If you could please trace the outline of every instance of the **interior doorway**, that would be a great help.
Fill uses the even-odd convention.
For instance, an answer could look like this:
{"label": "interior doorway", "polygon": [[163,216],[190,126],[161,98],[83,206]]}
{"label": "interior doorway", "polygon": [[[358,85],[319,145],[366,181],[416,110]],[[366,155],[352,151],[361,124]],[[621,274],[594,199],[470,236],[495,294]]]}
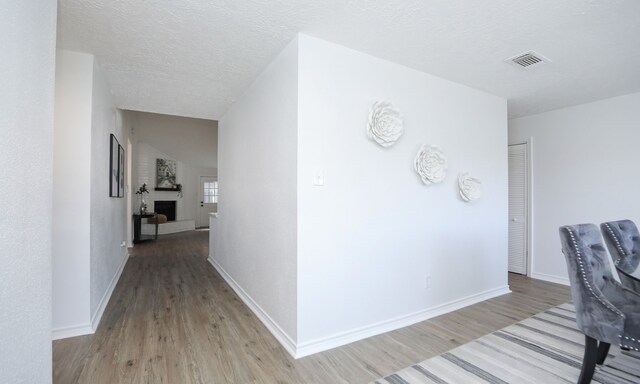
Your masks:
{"label": "interior doorway", "polygon": [[508,271],[528,275],[529,259],[529,176],[528,143],[519,144],[509,145],[508,154],[509,214],[508,213],[509,220],[508,229],[509,233],[508,244],[509,253],[508,260]]}
{"label": "interior doorway", "polygon": [[198,201],[196,225],[197,228],[209,228],[209,213],[217,212],[218,192],[218,185],[217,178],[212,176],[199,176]]}

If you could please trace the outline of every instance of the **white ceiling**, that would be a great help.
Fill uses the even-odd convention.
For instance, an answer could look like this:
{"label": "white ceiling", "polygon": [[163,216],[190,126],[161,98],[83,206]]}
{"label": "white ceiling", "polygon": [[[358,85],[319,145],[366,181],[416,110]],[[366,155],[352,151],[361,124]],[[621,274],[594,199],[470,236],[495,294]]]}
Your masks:
{"label": "white ceiling", "polygon": [[[518,117],[567,106],[640,91],[640,0],[271,0],[59,0],[58,47],[94,54],[105,72],[118,106],[127,109],[202,118],[217,119],[297,33],[301,32],[507,98],[510,117]],[[506,64],[502,60],[528,50],[535,50],[553,62],[526,70]]]}

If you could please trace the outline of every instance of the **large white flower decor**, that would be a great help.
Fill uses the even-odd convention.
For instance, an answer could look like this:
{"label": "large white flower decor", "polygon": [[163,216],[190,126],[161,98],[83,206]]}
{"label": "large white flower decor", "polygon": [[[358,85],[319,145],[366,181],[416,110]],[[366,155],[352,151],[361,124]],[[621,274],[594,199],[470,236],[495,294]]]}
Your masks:
{"label": "large white flower decor", "polygon": [[367,129],[367,134],[369,138],[374,140],[380,145],[384,147],[388,147],[394,144],[403,133],[404,129],[403,124],[403,118],[398,109],[393,106],[390,102],[378,101],[372,105],[368,120]]}
{"label": "large white flower decor", "polygon": [[414,161],[414,170],[418,173],[424,184],[428,185],[440,182],[445,178],[447,169],[447,161],[441,150],[437,146],[423,145],[420,149]]}
{"label": "large white flower decor", "polygon": [[464,172],[459,174],[458,180],[459,192],[462,199],[466,202],[470,202],[479,199],[482,195],[481,181],[478,179],[470,176],[469,173]]}

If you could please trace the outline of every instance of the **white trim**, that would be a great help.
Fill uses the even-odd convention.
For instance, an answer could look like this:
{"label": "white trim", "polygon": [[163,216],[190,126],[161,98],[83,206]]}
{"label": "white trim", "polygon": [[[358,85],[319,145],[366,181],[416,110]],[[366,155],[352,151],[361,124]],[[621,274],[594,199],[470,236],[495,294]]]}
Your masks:
{"label": "white trim", "polygon": [[103,296],[96,310],[91,319],[91,323],[92,333],[96,331],[108,303],[120,277],[129,258],[128,249],[125,257],[124,257],[122,262],[118,269],[114,275]]}
{"label": "white trim", "polygon": [[52,340],[56,340],[73,337],[85,335],[94,333],[90,323],[80,324],[81,325],[70,326],[53,329],[52,334]]}
{"label": "white trim", "polygon": [[569,286],[570,285],[570,281],[567,277],[563,277],[552,275],[545,274],[541,273],[534,272],[531,274],[531,278],[537,279],[550,282]]}
{"label": "white trim", "polygon": [[97,328],[111,296],[127,262],[129,257],[128,251],[102,298],[92,318],[90,323],[80,324],[79,325],[63,327],[52,330],[52,340],[56,340],[73,337],[91,334],[94,334]]}
{"label": "white trim", "polygon": [[291,356],[297,359],[344,345],[370,337],[408,326],[453,311],[493,298],[512,292],[507,285],[492,289],[419,311],[348,331],[339,333],[326,337],[298,344],[281,329],[278,325],[238,284],[209,254],[208,261],[219,272],[222,277],[262,322]]}
{"label": "white trim", "polygon": [[533,136],[526,140],[527,148],[527,174],[528,178],[527,214],[527,237],[528,235],[527,242],[528,249],[527,260],[527,276],[531,277],[533,270],[534,240],[534,219],[533,214],[534,200],[534,177],[533,170],[534,172],[533,155]]}
{"label": "white trim", "polygon": [[236,281],[225,271],[223,267],[219,264],[209,255],[208,260],[211,265],[219,272],[222,277],[231,287],[242,300],[253,312],[261,321],[292,357],[299,358],[296,354],[296,345],[292,338],[287,335],[282,329],[251,297],[248,293],[244,291]]}
{"label": "white trim", "polygon": [[[132,162],[133,146],[131,142],[131,138],[127,136],[127,150],[128,156],[125,156],[126,160],[126,182],[125,186],[126,208],[126,217],[131,219],[133,212],[132,204],[133,204],[131,191],[132,177]],[[126,220],[126,245],[128,248],[133,247],[133,229],[132,220]],[[116,111],[121,122],[123,118],[122,115],[123,113],[121,109],[117,108]]]}
{"label": "white trim", "polygon": [[433,307],[366,326],[343,332],[330,336],[302,343],[298,345],[294,358],[299,358],[327,350],[347,344],[370,337],[405,327],[456,310],[499,296],[512,292],[507,285],[472,295]]}

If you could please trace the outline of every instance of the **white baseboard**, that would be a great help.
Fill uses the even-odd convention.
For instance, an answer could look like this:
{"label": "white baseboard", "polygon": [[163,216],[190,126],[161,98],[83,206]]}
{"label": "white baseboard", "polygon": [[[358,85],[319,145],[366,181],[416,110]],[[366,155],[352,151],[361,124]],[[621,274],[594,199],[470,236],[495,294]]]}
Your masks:
{"label": "white baseboard", "polygon": [[530,276],[532,278],[546,281],[550,282],[569,286],[570,285],[570,281],[567,277],[563,277],[552,275],[545,274],[541,273],[532,272]]}
{"label": "white baseboard", "polygon": [[295,359],[334,348],[377,335],[388,332],[418,323],[443,314],[499,296],[512,292],[507,285],[500,287],[469,296],[446,303],[405,315],[394,318],[370,325],[343,332],[330,336],[302,343],[297,345]]}
{"label": "white baseboard", "polygon": [[57,328],[52,330],[52,340],[56,340],[73,337],[85,335],[94,333],[90,323],[85,323],[87,324],[83,324],[72,326]]}
{"label": "white baseboard", "polygon": [[269,330],[291,356],[297,359],[306,356],[331,349],[370,337],[398,329],[471,305],[512,292],[507,285],[459,299],[430,308],[413,313],[326,337],[298,344],[291,339],[271,318],[237,283],[209,254],[208,261]]}
{"label": "white baseboard", "polygon": [[127,253],[117,270],[107,288],[96,310],[91,319],[91,327],[94,333],[98,326],[100,322],[105,310],[108,303],[120,277],[129,258],[128,250],[126,250]]}
{"label": "white baseboard", "polygon": [[117,271],[111,281],[96,310],[91,319],[90,323],[64,327],[56,328],[52,330],[52,340],[56,340],[73,337],[91,334],[95,333],[103,314],[125,266],[129,256],[128,251]]}
{"label": "white baseboard", "polygon": [[219,272],[222,277],[232,288],[242,300],[262,322],[278,341],[292,357],[297,358],[296,351],[296,345],[292,338],[287,335],[280,327],[251,297],[248,293],[243,290],[241,286],[212,258],[210,254],[207,261]]}

